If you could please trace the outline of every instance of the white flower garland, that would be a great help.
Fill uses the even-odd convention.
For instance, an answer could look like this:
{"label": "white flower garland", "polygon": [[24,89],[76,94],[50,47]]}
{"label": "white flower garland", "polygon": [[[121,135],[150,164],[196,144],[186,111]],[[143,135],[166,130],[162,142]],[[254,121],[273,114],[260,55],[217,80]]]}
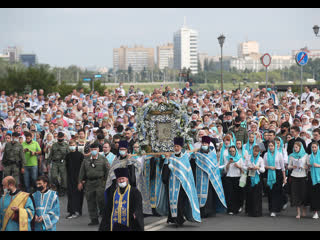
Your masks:
{"label": "white flower garland", "polygon": [[[138,140],[142,149],[142,153],[145,153],[145,149],[142,147],[150,146],[153,152],[172,152],[174,144],[174,137],[179,136],[183,137],[186,143],[190,143],[192,138],[186,133],[190,130],[188,127],[188,117],[186,108],[183,106],[181,106],[174,102],[164,103],[159,104],[151,102],[145,105],[137,110],[137,122]],[[157,134],[157,129],[156,127],[158,123],[171,123],[170,136],[170,140],[159,142]]]}

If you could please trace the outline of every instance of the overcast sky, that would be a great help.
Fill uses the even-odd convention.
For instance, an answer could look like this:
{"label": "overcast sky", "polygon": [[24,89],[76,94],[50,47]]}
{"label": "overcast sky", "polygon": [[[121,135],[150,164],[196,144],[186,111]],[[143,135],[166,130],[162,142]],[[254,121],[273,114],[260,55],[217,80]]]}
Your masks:
{"label": "overcast sky", "polygon": [[320,38],[316,38],[311,28],[316,24],[320,25],[320,9],[305,8],[216,8],[103,8],[34,8],[0,8],[0,51],[9,46],[21,46],[24,53],[36,53],[40,63],[45,63],[55,66],[65,66],[76,65],[85,67],[95,65],[112,67],[112,55],[113,49],[124,45],[132,46],[136,44],[155,48],[160,45],[173,41],[173,33],[183,25],[185,15],[187,20],[187,26],[199,32],[198,52],[205,52],[212,56],[221,54],[217,38],[222,32],[226,37],[224,48],[224,55],[237,56],[237,45],[247,40],[258,41],[261,53],[269,53],[273,55],[290,55],[292,50],[307,46],[311,49],[320,49]]}

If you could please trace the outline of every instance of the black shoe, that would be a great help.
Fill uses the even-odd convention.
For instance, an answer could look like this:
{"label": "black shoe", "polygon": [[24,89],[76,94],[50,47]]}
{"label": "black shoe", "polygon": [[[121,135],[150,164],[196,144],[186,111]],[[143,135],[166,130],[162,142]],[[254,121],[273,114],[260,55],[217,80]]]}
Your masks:
{"label": "black shoe", "polygon": [[179,219],[177,222],[176,220],[177,227],[179,227],[183,226],[183,225],[186,220],[183,218]]}
{"label": "black shoe", "polygon": [[153,216],[160,217],[161,215],[157,213],[157,212],[153,207],[152,209],[152,214]]}
{"label": "black shoe", "polygon": [[99,225],[99,220],[98,219],[95,219],[91,220],[91,221],[88,225],[88,226],[92,226]]}

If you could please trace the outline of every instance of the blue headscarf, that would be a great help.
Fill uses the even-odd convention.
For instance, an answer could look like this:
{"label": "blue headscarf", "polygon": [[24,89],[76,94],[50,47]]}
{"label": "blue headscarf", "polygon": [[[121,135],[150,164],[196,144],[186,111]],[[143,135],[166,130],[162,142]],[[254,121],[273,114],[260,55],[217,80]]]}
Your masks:
{"label": "blue headscarf", "polygon": [[235,148],[236,151],[235,156],[232,156],[230,153],[230,147],[231,147],[230,145],[228,152],[228,156],[226,157],[229,162],[231,157],[232,158],[234,163],[238,162],[240,160],[241,156],[241,154],[240,156],[236,147]]}
{"label": "blue headscarf", "polygon": [[241,122],[240,126],[247,129],[247,121],[245,120],[242,122]]}
{"label": "blue headscarf", "polygon": [[212,127],[211,130],[216,132],[216,134],[219,134],[217,127]]}
{"label": "blue headscarf", "polygon": [[[219,162],[220,166],[224,165],[224,157],[223,159],[224,152],[227,146],[226,146],[224,142],[223,141],[223,145],[220,151],[220,164]],[[234,146],[236,145],[232,142],[234,141],[230,141],[230,143],[229,147]]]}
{"label": "blue headscarf", "polygon": [[[268,149],[267,156],[267,160],[268,166],[276,167],[275,166],[275,158],[277,154],[277,145],[275,142],[275,147],[273,155],[272,154],[269,148]],[[270,188],[271,190],[276,181],[276,171],[274,170],[268,169],[267,184]]]}
{"label": "blue headscarf", "polygon": [[281,153],[282,153],[284,144],[283,145],[283,141],[281,137],[278,137],[276,138],[280,140],[280,147],[278,151]]}
{"label": "blue headscarf", "polygon": [[256,144],[256,136],[254,133],[254,141],[251,147],[251,151],[250,149],[250,145],[249,138],[248,139],[245,150],[247,151],[249,155],[253,155],[253,148]]}
{"label": "blue headscarf", "polygon": [[[256,173],[254,177],[251,177],[251,186],[253,187],[260,182],[260,178],[258,173]],[[250,161],[256,165],[258,161],[260,156],[260,151],[256,158],[255,159],[253,154],[252,153]]]}
{"label": "blue headscarf", "polygon": [[311,173],[312,183],[314,185],[320,183],[320,168],[314,167],[313,165],[314,163],[319,164],[320,164],[320,154],[319,147],[318,145],[316,155],[312,152],[310,156]]}
{"label": "blue headscarf", "polygon": [[[244,159],[245,150],[244,145],[241,141],[242,146],[241,144],[242,148],[241,146],[241,158]],[[238,149],[237,148],[237,150],[238,150]]]}
{"label": "blue headscarf", "polygon": [[236,144],[236,138],[233,132],[231,132],[233,137],[232,138],[231,145],[233,142],[234,147]]}
{"label": "blue headscarf", "polygon": [[294,150],[293,153],[290,154],[289,157],[291,156],[296,159],[300,159],[306,155],[308,153],[306,153],[304,148],[301,142],[301,145],[299,153],[296,153]]}

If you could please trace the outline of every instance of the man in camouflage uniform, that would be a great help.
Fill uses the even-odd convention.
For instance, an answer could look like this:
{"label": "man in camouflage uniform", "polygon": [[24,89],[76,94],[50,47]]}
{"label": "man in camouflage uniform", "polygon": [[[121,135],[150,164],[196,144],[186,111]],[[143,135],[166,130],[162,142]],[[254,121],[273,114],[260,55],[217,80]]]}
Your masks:
{"label": "man in camouflage uniform", "polygon": [[[59,195],[60,196],[64,196],[66,191],[67,186],[66,171],[66,165],[65,158],[66,156],[69,152],[69,146],[64,140],[64,135],[61,131],[58,134],[58,142],[54,143],[52,147],[51,152],[49,156],[48,161],[50,165],[50,170],[51,182],[56,185]],[[59,176],[61,180],[59,184],[59,178]]]}
{"label": "man in camouflage uniform", "polygon": [[[91,221],[88,225],[91,226],[95,225],[99,225],[99,216],[103,213],[105,206],[104,192],[105,190],[105,183],[107,179],[110,166],[106,158],[99,154],[99,146],[96,142],[90,145],[90,155],[84,158],[84,160],[82,163],[79,176],[79,181],[78,188],[80,192],[85,186],[85,193],[87,201],[89,214]],[[99,208],[99,213],[97,212]]]}
{"label": "man in camouflage uniform", "polygon": [[236,138],[236,140],[238,140],[242,141],[243,144],[247,143],[248,139],[248,133],[246,129],[246,128],[240,126],[241,122],[241,121],[240,117],[236,117],[235,120],[234,126],[230,128],[228,133],[233,133]]}
{"label": "man in camouflage uniform", "polygon": [[13,176],[18,184],[19,182],[20,184],[19,178],[19,173],[21,168],[21,174],[25,173],[24,172],[25,158],[25,154],[24,154],[22,145],[19,142],[19,133],[15,132],[12,135],[12,141],[7,143],[5,147],[3,156],[2,163],[4,167],[4,177],[9,176]]}

